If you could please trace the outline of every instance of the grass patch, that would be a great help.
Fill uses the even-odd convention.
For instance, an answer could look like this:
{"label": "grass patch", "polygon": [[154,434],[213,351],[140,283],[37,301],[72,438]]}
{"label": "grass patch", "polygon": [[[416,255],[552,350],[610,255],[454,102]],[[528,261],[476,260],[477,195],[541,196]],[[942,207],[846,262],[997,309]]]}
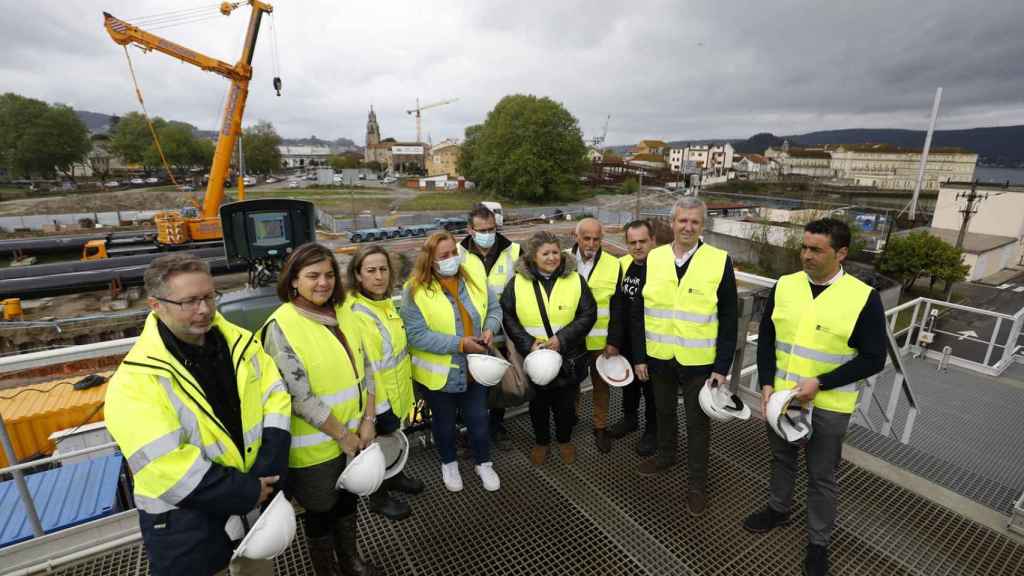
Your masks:
{"label": "grass patch", "polygon": [[524,204],[518,202],[494,197],[494,196],[474,191],[452,192],[443,191],[439,192],[422,192],[413,198],[399,203],[399,210],[408,211],[468,211],[476,204],[482,201],[496,201],[501,203],[503,208],[520,207]]}

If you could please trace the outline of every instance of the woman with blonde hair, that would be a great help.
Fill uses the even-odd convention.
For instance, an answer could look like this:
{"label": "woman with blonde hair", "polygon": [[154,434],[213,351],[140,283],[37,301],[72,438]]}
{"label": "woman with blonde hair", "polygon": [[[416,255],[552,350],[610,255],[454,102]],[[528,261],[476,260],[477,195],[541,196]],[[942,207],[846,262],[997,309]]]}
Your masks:
{"label": "woman with blonde hair", "polygon": [[277,295],[283,302],[268,319],[261,332],[264,347],[274,360],[292,397],[291,442],[287,493],[305,508],[306,536],[315,573],[320,576],[377,574],[377,569],[359,556],[357,545],[357,495],[336,488],[336,483],[347,462],[374,439],[374,389],[363,386],[363,349],[356,324],[342,313],[345,299],[338,265],[331,250],[319,244],[309,243],[298,247],[287,260],[278,280]]}
{"label": "woman with blonde hair", "polygon": [[455,238],[448,231],[437,231],[428,238],[418,254],[413,271],[404,288],[400,313],[406,328],[412,365],[412,375],[430,407],[432,433],[440,455],[443,482],[449,491],[458,492],[463,486],[456,456],[456,412],[460,413],[469,430],[470,441],[476,465],[475,469],[486,491],[497,491],[501,486],[490,457],[486,388],[473,380],[468,370],[466,354],[485,353],[501,323],[501,312],[497,296],[490,291],[481,267],[465,266],[457,250]]}
{"label": "woman with blonde hair", "polygon": [[[364,353],[364,370],[366,382],[376,391],[375,419],[377,437],[391,435],[402,428],[403,421],[410,417],[414,403],[410,361],[404,324],[391,297],[397,274],[387,251],[378,245],[359,248],[347,266],[347,284],[350,292],[342,315],[350,317],[358,327]],[[400,472],[383,482],[380,489],[369,497],[367,508],[392,520],[402,520],[412,513],[409,504],[388,494],[389,490],[409,494],[419,494],[424,488],[423,482]]]}

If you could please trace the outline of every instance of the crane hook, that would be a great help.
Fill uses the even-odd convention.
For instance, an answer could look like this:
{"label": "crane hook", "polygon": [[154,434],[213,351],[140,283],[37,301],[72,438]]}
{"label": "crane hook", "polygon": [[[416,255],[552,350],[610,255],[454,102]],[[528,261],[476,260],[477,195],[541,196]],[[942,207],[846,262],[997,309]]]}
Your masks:
{"label": "crane hook", "polygon": [[273,86],[277,93],[277,96],[281,96],[281,92],[282,82],[280,77],[274,77],[273,80]]}

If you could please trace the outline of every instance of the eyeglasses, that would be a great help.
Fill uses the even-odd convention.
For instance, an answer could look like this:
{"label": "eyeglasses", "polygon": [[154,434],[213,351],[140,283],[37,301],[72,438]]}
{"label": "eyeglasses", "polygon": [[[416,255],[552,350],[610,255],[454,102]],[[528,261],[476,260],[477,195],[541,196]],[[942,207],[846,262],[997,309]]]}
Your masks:
{"label": "eyeglasses", "polygon": [[172,300],[154,296],[155,300],[179,306],[183,311],[195,311],[201,302],[205,302],[209,308],[213,308],[219,302],[223,295],[220,291],[215,291],[203,297],[197,297],[179,301]]}

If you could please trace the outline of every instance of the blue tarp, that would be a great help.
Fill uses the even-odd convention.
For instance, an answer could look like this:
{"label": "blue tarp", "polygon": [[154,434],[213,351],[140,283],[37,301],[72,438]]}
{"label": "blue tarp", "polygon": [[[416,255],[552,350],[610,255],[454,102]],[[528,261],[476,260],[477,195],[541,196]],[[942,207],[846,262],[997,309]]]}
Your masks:
{"label": "blue tarp", "polygon": [[[41,521],[44,532],[49,533],[94,520],[118,511],[117,494],[118,481],[123,458],[120,453],[108,456],[97,458],[26,476],[26,481]],[[33,534],[27,515],[13,480],[0,483],[0,548],[29,539]]]}

